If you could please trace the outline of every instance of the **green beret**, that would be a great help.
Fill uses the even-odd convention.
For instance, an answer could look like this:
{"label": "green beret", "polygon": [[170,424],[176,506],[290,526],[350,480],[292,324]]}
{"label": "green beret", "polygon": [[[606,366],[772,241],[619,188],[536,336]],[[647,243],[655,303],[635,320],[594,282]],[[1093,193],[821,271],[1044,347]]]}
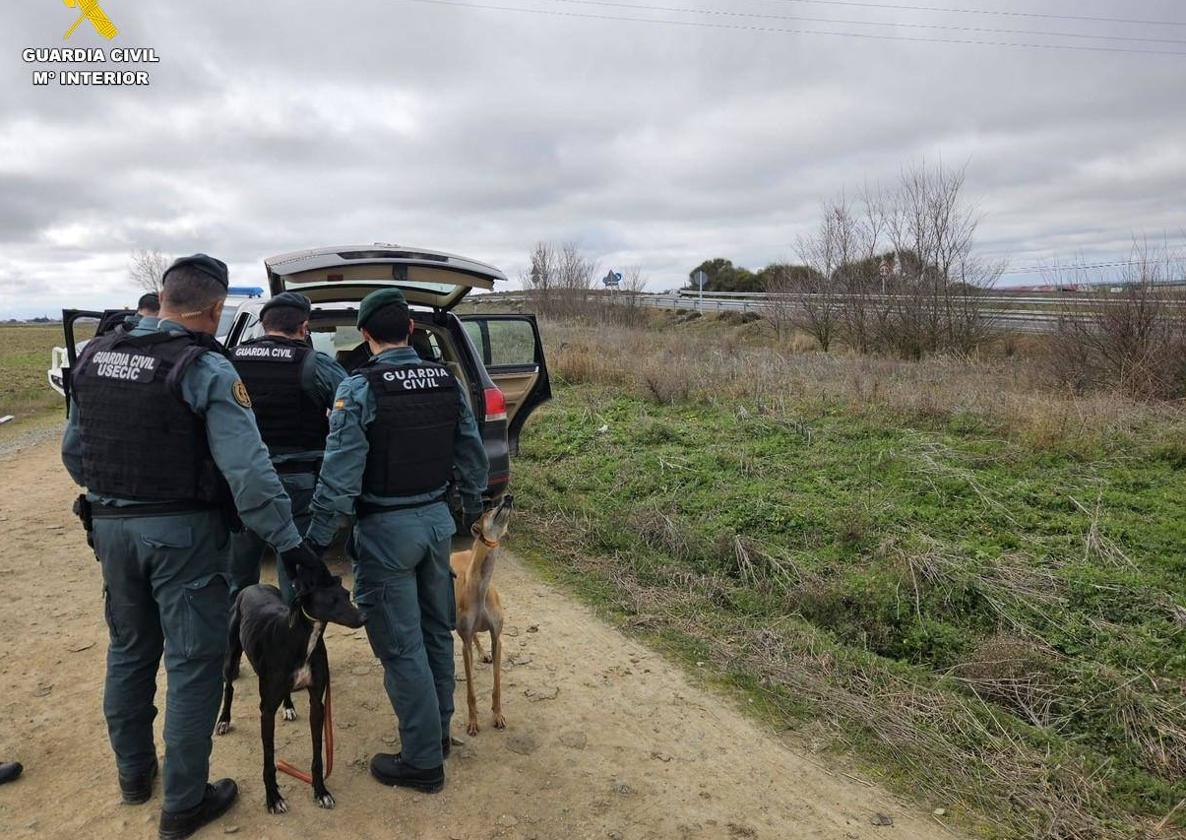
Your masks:
{"label": "green beret", "polygon": [[283,307],[289,307],[301,310],[306,317],[311,313],[311,301],[304,295],[296,292],[283,292],[274,296],[264,304],[260,311],[260,318],[271,309]]}
{"label": "green beret", "polygon": [[170,272],[181,267],[188,267],[201,273],[219,282],[224,288],[229,286],[228,270],[226,264],[219,260],[202,253],[176,259],[164,273],[162,283],[166,280]]}
{"label": "green beret", "polygon": [[386,288],[368,294],[361,302],[358,310],[357,325],[361,330],[374,314],[387,306],[398,305],[407,310],[407,302],[401,290],[397,288]]}

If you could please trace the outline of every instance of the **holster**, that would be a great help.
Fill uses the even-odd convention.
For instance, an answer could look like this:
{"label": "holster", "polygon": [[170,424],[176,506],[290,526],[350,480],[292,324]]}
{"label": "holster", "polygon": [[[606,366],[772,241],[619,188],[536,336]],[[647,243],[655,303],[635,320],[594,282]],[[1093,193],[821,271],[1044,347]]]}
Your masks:
{"label": "holster", "polygon": [[80,494],[74,502],[72,508],[75,515],[79,518],[86,533],[88,547],[94,548],[93,527],[93,509],[91,503],[85,494]]}

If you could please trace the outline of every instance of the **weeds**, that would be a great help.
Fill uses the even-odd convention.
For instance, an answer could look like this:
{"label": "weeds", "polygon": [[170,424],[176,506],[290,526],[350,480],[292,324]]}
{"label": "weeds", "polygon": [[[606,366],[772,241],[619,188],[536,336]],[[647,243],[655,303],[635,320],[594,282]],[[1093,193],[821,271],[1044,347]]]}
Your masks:
{"label": "weeds", "polygon": [[[759,325],[667,321],[651,332],[547,324],[554,371],[579,367],[585,378],[557,388],[557,399],[526,429],[515,482],[523,504],[523,529],[538,536],[547,568],[678,655],[707,662],[782,727],[824,721],[835,738],[913,793],[974,821],[983,817],[1000,837],[1132,838],[1186,831],[1183,737],[1186,732],[1186,586],[1180,548],[1186,540],[1186,473],[1180,467],[1184,425],[1180,409],[1139,404],[1111,394],[1083,397],[1050,388],[1009,360],[940,358],[916,364],[771,348]],[[678,382],[649,386],[644,376],[661,369]]]}

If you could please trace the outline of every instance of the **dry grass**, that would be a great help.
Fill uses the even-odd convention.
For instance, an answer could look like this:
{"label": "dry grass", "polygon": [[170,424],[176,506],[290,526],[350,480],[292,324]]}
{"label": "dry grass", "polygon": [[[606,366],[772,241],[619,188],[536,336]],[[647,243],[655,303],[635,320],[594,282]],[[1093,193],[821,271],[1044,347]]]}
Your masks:
{"label": "dry grass", "polygon": [[691,400],[716,405],[742,405],[763,414],[795,416],[805,411],[826,411],[835,407],[866,414],[888,413],[942,423],[969,418],[999,430],[1002,434],[1039,448],[1093,449],[1116,438],[1154,429],[1164,443],[1186,452],[1186,413],[1180,403],[1138,404],[1122,394],[1105,391],[1080,394],[1054,384],[1041,365],[1024,356],[975,358],[938,355],[916,363],[892,358],[803,351],[801,336],[782,346],[753,340],[754,330],[696,321],[641,330],[573,322],[547,323],[551,371],[564,382],[625,386],[661,405]]}
{"label": "dry grass", "polygon": [[[1045,840],[1095,840],[1113,835],[1097,815],[1105,811],[1106,785],[1086,758],[1069,753],[1054,761],[997,711],[982,690],[1004,690],[1002,672],[1013,673],[1019,696],[1040,709],[1048,676],[1030,678],[1035,687],[1025,696],[1020,684],[1033,665],[1013,664],[1040,661],[1026,641],[1003,642],[980,653],[1003,661],[972,664],[956,682],[965,690],[921,683],[888,671],[874,658],[831,645],[790,617],[773,626],[717,627],[716,605],[734,600],[736,583],[715,575],[682,570],[672,573],[662,585],[649,585],[629,568],[580,548],[594,540],[585,523],[571,519],[548,527],[549,532],[564,534],[574,552],[566,553],[572,574],[602,576],[622,597],[628,627],[650,631],[677,632],[706,646],[721,672],[753,675],[768,704],[795,718],[795,707],[807,703],[834,732],[860,733],[861,743],[852,744],[858,752],[885,751],[897,767],[907,769],[917,796],[968,816],[992,813],[1017,836]],[[759,546],[740,538],[731,545],[743,583],[778,581],[790,587],[810,587],[817,581],[783,558],[773,558]],[[687,552],[687,539],[672,516],[651,510],[630,523],[644,529],[644,538],[669,551]],[[1008,813],[998,810],[1002,801],[1013,803]]]}

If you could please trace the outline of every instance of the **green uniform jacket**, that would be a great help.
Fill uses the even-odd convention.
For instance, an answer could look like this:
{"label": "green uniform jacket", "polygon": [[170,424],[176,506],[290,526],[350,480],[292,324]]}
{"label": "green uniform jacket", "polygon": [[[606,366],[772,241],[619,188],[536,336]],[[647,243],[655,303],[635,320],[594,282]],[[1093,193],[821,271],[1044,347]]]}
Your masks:
{"label": "green uniform jacket", "polygon": [[[291,503],[270,461],[268,450],[262,442],[252,410],[235,399],[233,388],[240,378],[230,361],[217,353],[207,352],[198,357],[181,380],[181,396],[193,411],[205,420],[208,444],[214,461],[228,482],[242,522],[280,552],[298,546],[301,537],[292,520]],[[78,427],[79,407],[74,402],[62,444],[63,462],[75,482],[84,487],[81,440]],[[130,334],[141,337],[155,332],[186,331],[182,324],[145,316]],[[135,505],[131,500],[96,498],[100,502],[117,505]]]}
{"label": "green uniform jacket", "polygon": [[[312,504],[313,519],[306,537],[315,544],[326,545],[332,541],[339,515],[354,516],[356,499],[380,505],[397,505],[427,502],[443,494],[445,486],[431,492],[414,496],[386,497],[361,492],[369,448],[367,430],[376,417],[376,404],[365,377],[356,375],[348,378],[338,388],[334,408],[330,416],[330,430],[322,468]],[[460,418],[454,440],[454,461],[459,473],[459,488],[464,508],[468,511],[481,511],[481,495],[488,482],[488,459],[474,417],[463,392],[459,387]],[[422,362],[415,350],[408,346],[384,350],[375,358],[381,362],[398,365],[415,365]]]}

